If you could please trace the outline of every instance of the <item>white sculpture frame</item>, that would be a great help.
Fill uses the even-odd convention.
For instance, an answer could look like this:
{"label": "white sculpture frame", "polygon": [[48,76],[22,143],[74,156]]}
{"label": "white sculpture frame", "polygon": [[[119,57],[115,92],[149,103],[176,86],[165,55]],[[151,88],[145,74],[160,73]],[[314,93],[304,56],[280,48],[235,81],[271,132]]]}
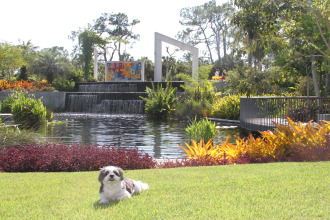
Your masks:
{"label": "white sculpture frame", "polygon": [[161,82],[162,80],[162,42],[166,42],[167,43],[175,46],[178,47],[183,50],[186,50],[192,53],[192,74],[193,78],[198,78],[198,72],[197,74],[198,66],[198,48],[192,46],[179,41],[161,34],[157,32],[155,32],[155,60],[154,81],[157,82]]}

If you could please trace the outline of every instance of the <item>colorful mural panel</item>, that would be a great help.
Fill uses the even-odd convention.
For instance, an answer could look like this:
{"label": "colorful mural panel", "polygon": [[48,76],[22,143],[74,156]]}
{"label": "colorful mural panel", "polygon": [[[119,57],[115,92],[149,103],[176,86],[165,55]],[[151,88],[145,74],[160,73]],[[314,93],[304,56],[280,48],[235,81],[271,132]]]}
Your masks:
{"label": "colorful mural panel", "polygon": [[124,80],[133,81],[143,81],[144,77],[144,62],[142,61],[128,61],[124,62],[116,61],[110,61],[112,62],[107,62],[107,65],[105,77],[105,81],[126,81]]}

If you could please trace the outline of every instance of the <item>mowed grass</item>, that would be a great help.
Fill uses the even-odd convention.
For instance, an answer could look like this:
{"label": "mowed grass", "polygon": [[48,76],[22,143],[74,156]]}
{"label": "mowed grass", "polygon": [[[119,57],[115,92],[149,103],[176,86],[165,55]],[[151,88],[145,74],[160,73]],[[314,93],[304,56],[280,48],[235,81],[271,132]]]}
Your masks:
{"label": "mowed grass", "polygon": [[196,167],[125,171],[126,176],[149,184],[150,189],[137,196],[118,202],[105,205],[99,205],[99,183],[97,182],[98,172],[54,173],[0,173],[0,219],[330,219],[329,210],[329,204],[330,162],[315,162],[311,163],[277,163],[242,165],[234,165],[207,167]]}

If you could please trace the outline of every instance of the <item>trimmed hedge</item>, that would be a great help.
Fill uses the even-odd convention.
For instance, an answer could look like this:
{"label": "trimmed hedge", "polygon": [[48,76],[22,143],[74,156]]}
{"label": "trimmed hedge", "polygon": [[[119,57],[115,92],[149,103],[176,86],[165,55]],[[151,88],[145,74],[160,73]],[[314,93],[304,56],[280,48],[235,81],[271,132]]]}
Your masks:
{"label": "trimmed hedge", "polygon": [[136,148],[117,148],[105,146],[101,147],[95,146],[65,145],[61,144],[48,144],[42,146],[38,145],[30,146],[18,146],[5,148],[0,151],[0,170],[7,172],[65,172],[88,171],[94,171],[108,165],[119,166],[125,170],[138,169],[147,169],[155,167],[155,163],[150,155],[144,154]]}

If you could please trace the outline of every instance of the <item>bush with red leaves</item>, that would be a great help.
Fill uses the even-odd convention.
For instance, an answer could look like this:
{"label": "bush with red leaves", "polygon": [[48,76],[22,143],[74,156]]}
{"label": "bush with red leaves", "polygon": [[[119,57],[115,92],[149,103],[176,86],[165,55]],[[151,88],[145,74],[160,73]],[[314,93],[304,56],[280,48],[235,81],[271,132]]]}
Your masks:
{"label": "bush with red leaves", "polygon": [[103,146],[104,147],[92,146],[69,145],[53,144],[48,144],[41,146],[36,145],[32,146],[21,146],[5,148],[0,151],[0,170],[6,172],[63,172],[86,171],[93,171],[98,170],[104,166],[112,165],[121,167],[125,170],[138,169],[147,169],[156,167],[152,157],[147,154],[143,154],[137,148],[118,148]]}
{"label": "bush with red leaves", "polygon": [[312,148],[304,146],[300,146],[299,144],[294,144],[290,149],[290,156],[284,159],[283,161],[296,162],[305,162],[326,161],[330,161],[330,138],[328,137],[325,144],[321,146],[314,147]]}

